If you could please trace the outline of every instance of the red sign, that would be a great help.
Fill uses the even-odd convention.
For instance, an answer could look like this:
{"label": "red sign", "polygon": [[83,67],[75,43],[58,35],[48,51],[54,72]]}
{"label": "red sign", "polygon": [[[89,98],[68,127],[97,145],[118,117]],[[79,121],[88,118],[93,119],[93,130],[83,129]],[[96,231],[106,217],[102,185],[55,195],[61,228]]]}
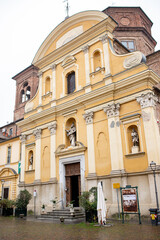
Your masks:
{"label": "red sign", "polygon": [[138,212],[137,199],[136,189],[131,188],[133,189],[128,189],[122,190],[122,196],[123,204],[123,208],[124,212]]}

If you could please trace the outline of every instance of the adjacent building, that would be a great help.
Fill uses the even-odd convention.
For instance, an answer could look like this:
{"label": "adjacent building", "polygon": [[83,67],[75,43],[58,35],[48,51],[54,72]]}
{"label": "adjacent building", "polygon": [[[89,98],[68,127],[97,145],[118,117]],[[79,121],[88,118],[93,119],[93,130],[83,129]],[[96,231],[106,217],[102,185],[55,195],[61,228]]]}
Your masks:
{"label": "adjacent building", "polygon": [[14,113],[14,121],[5,125],[0,128],[0,194],[1,198],[11,199],[15,199],[18,193],[18,186],[20,179],[21,149],[21,145],[19,137],[20,135],[20,130],[16,124],[23,119],[24,115],[24,108],[27,101],[34,96],[38,86],[37,68],[31,65],[12,78],[16,81],[16,97]]}

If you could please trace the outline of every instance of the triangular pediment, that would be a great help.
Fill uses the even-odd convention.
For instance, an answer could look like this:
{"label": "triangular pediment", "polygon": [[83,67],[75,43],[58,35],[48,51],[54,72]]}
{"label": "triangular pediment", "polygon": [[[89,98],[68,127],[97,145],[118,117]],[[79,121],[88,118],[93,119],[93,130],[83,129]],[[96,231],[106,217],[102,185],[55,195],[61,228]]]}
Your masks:
{"label": "triangular pediment", "polygon": [[42,44],[36,54],[33,60],[32,64],[34,64],[38,61],[52,52],[56,49],[59,48],[73,39],[81,34],[88,29],[93,27],[93,26],[107,18],[109,17],[104,13],[100,11],[84,11],[86,12],[81,12],[74,15],[68,18],[57,26],[48,36]]}

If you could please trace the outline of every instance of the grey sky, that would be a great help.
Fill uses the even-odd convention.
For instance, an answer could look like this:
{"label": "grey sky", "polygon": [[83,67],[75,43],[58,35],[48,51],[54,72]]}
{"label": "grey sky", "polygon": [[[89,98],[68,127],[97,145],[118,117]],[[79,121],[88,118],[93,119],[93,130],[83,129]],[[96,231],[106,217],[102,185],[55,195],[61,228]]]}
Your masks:
{"label": "grey sky", "polygon": [[[0,27],[1,31],[0,44],[0,106],[1,115],[0,120],[0,126],[4,125],[8,122],[13,121],[13,113],[15,101],[15,81],[10,79],[15,75],[30,65],[37,51],[41,44],[47,36],[65,17],[65,3],[61,0],[0,0]],[[103,0],[82,0],[78,1],[74,0],[69,0],[69,7],[70,5],[69,14],[70,16],[81,11],[90,10],[103,10],[109,6],[140,6],[143,10],[146,13],[153,23],[152,34],[157,43],[156,51],[160,49],[160,4],[159,0],[108,0],[109,1]]]}

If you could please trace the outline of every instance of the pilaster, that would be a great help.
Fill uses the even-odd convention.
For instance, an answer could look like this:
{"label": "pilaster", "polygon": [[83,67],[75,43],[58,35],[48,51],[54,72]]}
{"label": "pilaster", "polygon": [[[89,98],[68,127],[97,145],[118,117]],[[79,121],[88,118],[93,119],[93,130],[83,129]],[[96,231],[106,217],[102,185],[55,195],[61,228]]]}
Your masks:
{"label": "pilaster", "polygon": [[117,104],[113,103],[114,104],[108,104],[105,108],[104,106],[104,111],[107,115],[108,121],[108,127],[109,135],[110,147],[111,161],[111,165],[112,169],[111,173],[116,174],[124,169],[123,159],[122,144],[120,127],[119,113],[120,105],[118,102]]}
{"label": "pilaster", "polygon": [[23,182],[24,182],[24,178],[25,166],[25,149],[26,135],[22,135],[20,136],[21,146],[21,174],[20,181]]}
{"label": "pilaster", "polygon": [[41,134],[42,130],[41,129],[37,129],[33,131],[33,135],[35,136],[36,144],[36,149],[35,164],[35,181],[40,181],[41,171]]}
{"label": "pilaster", "polygon": [[102,40],[103,48],[104,55],[105,69],[105,73],[106,77],[108,75],[110,75],[110,67],[109,54],[108,39],[108,35],[106,34],[101,37],[100,38],[101,42]]}
{"label": "pilaster", "polygon": [[83,116],[86,122],[87,128],[87,139],[88,155],[88,174],[89,178],[91,176],[95,176],[96,174],[95,157],[94,140],[93,123],[93,114],[94,116],[93,112],[90,112],[83,115]]}
{"label": "pilaster", "polygon": [[43,105],[42,104],[42,72],[39,72],[38,76],[39,78],[39,106]]}
{"label": "pilaster", "polygon": [[160,135],[156,117],[155,112],[155,108],[158,100],[154,93],[150,92],[146,94],[142,94],[141,96],[137,97],[137,102],[140,104],[142,112],[142,117],[143,121],[145,138],[147,151],[148,161],[148,166],[149,166],[151,161],[153,161],[157,163],[159,166],[160,162]]}
{"label": "pilaster", "polygon": [[57,124],[56,122],[52,124],[47,128],[50,130],[51,137],[50,146],[50,178],[51,180],[55,180],[56,178],[56,160],[55,156],[56,146],[56,136]]}
{"label": "pilaster", "polygon": [[56,98],[56,64],[53,64],[51,68],[52,68],[52,100],[55,100]]}
{"label": "pilaster", "polygon": [[82,50],[84,52],[85,62],[85,71],[86,81],[86,85],[89,85],[90,83],[90,77],[89,72],[90,74],[89,60],[89,46],[87,45],[83,47]]}

